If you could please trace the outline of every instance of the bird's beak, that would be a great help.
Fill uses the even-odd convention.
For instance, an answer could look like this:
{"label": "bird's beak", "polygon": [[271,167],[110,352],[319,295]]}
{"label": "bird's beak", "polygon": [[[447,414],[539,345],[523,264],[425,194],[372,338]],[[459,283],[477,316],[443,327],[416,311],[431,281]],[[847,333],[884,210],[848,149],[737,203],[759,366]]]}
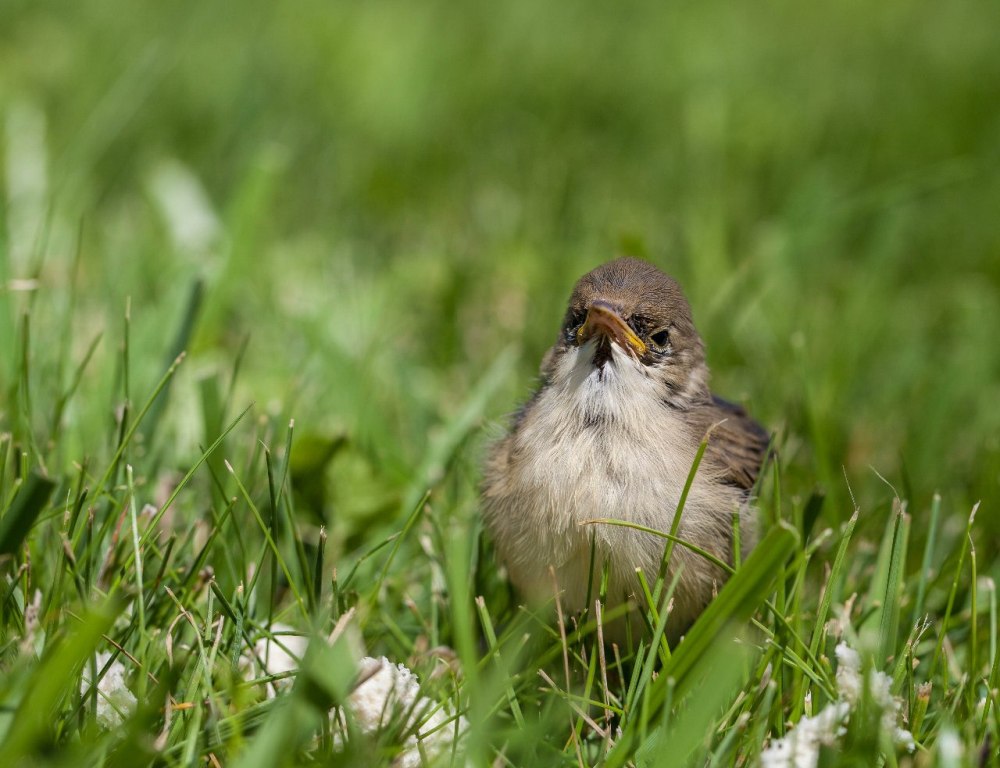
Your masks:
{"label": "bird's beak", "polygon": [[618,344],[626,351],[638,356],[643,355],[646,351],[646,346],[614,309],[611,305],[598,300],[591,305],[584,323],[577,333],[577,343],[581,344],[596,334],[602,334],[610,340]]}

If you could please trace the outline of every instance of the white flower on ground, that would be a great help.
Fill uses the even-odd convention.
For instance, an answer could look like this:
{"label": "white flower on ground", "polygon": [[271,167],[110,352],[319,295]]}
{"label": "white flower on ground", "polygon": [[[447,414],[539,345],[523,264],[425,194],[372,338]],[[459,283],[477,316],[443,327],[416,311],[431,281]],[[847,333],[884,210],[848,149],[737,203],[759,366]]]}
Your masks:
{"label": "white flower on ground", "polygon": [[[865,684],[860,654],[842,641],[836,647],[835,652],[838,663],[836,679],[839,696],[838,700],[828,705],[815,717],[804,717],[782,738],[773,740],[761,754],[761,768],[813,768],[817,765],[821,746],[834,746],[839,737],[844,734],[851,714],[864,693]],[[868,677],[867,686],[873,701],[882,712],[882,727],[893,734],[896,744],[912,751],[915,745],[911,733],[897,726],[901,703],[891,693],[891,678],[883,672],[871,670]]]}
{"label": "white flower on ground", "polygon": [[[393,718],[404,718],[406,737],[403,751],[397,756],[394,764],[400,768],[416,768],[423,765],[421,751],[431,760],[451,750],[456,738],[461,739],[467,729],[467,722],[460,716],[456,719],[443,705],[427,697],[421,696],[419,683],[414,673],[402,664],[393,664],[386,658],[364,657],[359,664],[359,684],[349,697],[349,705],[356,726],[362,733],[373,734],[390,723],[399,721]],[[342,715],[340,721],[341,727],[347,727]]]}
{"label": "white flower on ground", "polygon": [[[882,713],[882,728],[893,734],[895,743],[911,751],[916,747],[911,732],[897,727],[902,703],[891,692],[892,680],[886,673],[872,669],[869,673],[868,682],[868,690],[874,702]],[[861,658],[857,651],[851,648],[846,643],[842,642],[836,646],[835,652],[838,662],[836,677],[838,688],[841,698],[847,701],[852,709],[856,706],[863,693],[864,685],[861,669]]]}
{"label": "white flower on ground", "polygon": [[[97,686],[97,705],[96,716],[98,724],[103,728],[110,729],[120,725],[127,716],[134,712],[137,702],[136,698],[125,684],[126,670],[121,661],[115,660],[104,675],[99,678]],[[91,687],[91,663],[84,664],[80,687],[81,695],[87,695]],[[96,671],[98,675],[110,659],[112,654],[100,651],[96,656]]]}
{"label": "white flower on ground", "polygon": [[963,748],[962,743],[954,730],[950,727],[945,727],[938,738],[936,745],[938,764],[944,768],[950,768],[962,765],[963,757]]}
{"label": "white flower on ground", "polygon": [[790,730],[784,738],[772,740],[771,744],[761,753],[761,767],[766,768],[813,768],[817,765],[820,745],[833,745],[845,729],[844,724],[850,713],[850,706],[845,702],[839,701],[827,706],[816,717],[803,717],[794,728]]}
{"label": "white flower on ground", "polygon": [[862,664],[860,654],[844,642],[839,642],[835,649],[835,654],[838,664],[836,675],[837,688],[841,695],[852,702],[856,702],[861,696],[862,683],[860,673]]}
{"label": "white flower on ground", "polygon": [[[393,664],[386,658],[363,657],[358,664],[358,684],[350,694],[347,705],[353,725],[363,734],[372,735],[389,726],[403,724],[401,733],[406,734],[401,751],[394,760],[394,768],[419,768],[424,765],[424,755],[428,761],[446,755],[469,729],[466,720],[460,716],[456,718],[446,706],[431,698],[421,695],[419,682],[415,674],[402,664]],[[246,649],[242,654],[240,667],[244,675],[259,677],[273,676],[297,671],[306,652],[309,639],[288,625],[277,623],[271,626],[269,635],[258,640],[252,649]],[[291,687],[294,675],[267,683],[267,697],[272,698]],[[336,721],[341,733],[334,737],[339,744],[348,727],[343,709],[336,711]]]}
{"label": "white flower on ground", "polygon": [[[275,676],[297,671],[307,648],[309,639],[290,626],[282,623],[276,623],[271,626],[269,635],[261,638],[255,643],[253,650],[247,649],[242,653],[240,665],[245,674],[251,674],[256,677]],[[268,683],[266,689],[267,698],[274,698],[277,693],[290,687],[294,680],[292,675]]]}

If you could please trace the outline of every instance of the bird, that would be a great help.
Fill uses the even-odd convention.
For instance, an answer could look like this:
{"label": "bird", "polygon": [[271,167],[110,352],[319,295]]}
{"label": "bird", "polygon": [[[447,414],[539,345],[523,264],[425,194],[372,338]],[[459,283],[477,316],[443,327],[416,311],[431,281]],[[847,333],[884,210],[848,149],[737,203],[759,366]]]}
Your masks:
{"label": "bird", "polygon": [[[651,627],[638,608],[643,602],[638,569],[651,586],[659,574],[667,539],[635,528],[592,521],[613,519],[669,533],[702,441],[708,440],[681,512],[676,536],[730,564],[736,562],[734,520],[738,520],[740,558],[745,558],[758,538],[752,492],[769,452],[770,434],[742,408],[711,393],[704,344],[694,324],[691,308],[678,282],[650,262],[625,256],[606,263],[581,277],[572,291],[557,340],[541,360],[539,388],[513,416],[508,430],[486,450],[481,488],[481,512],[497,556],[519,594],[531,605],[553,604],[556,595],[561,609],[576,613],[591,608],[604,572],[608,577],[604,612],[624,604],[632,610],[604,629],[605,641],[622,642]],[[676,642],[716,595],[726,579],[726,571],[689,548],[673,546],[664,583],[674,585],[665,626],[666,637]]]}

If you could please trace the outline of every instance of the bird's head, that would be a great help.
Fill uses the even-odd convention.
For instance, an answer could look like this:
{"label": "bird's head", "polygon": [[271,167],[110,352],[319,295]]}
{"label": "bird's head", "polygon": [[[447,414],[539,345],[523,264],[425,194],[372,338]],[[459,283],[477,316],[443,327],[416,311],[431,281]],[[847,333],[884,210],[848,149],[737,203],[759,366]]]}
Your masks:
{"label": "bird's head", "polygon": [[542,373],[549,380],[568,377],[570,372],[592,374],[600,381],[605,380],[608,367],[617,372],[628,366],[662,386],[664,401],[683,403],[706,395],[708,376],[703,344],[692,320],[690,307],[678,283],[650,263],[632,258],[620,258],[596,268],[578,281],[569,301],[559,338],[543,363]]}

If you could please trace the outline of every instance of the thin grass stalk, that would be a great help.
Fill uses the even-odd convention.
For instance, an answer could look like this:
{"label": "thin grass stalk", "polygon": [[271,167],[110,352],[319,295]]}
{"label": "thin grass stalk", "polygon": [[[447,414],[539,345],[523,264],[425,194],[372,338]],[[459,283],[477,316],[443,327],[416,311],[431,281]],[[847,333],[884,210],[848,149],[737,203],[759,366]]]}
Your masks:
{"label": "thin grass stalk", "polygon": [[[156,386],[137,416],[130,425],[126,426],[126,419],[123,415],[122,432],[116,450],[104,474],[96,484],[94,488],[94,498],[99,498],[104,491],[118,464],[139,427],[152,405],[173,377],[186,356],[182,352],[169,367]],[[185,482],[183,480],[174,491],[171,497],[151,523],[146,535],[149,536],[149,531],[155,528],[159,518],[180,491]],[[106,533],[106,524],[101,530],[102,538]]]}
{"label": "thin grass stalk", "polygon": [[[978,501],[973,507],[968,519],[964,534],[961,541],[958,559],[951,585],[944,615],[940,623],[938,638],[928,671],[928,679],[933,680],[939,664],[942,660],[942,652],[948,631],[961,578],[961,575],[971,538],[971,531],[979,505]],[[949,680],[948,665],[944,664],[942,668],[942,683],[946,688]]]}
{"label": "thin grass stalk", "polygon": [[714,424],[707,432],[699,445],[687,477],[671,523],[669,534],[661,560],[654,593],[654,603],[659,601],[660,592],[665,579],[678,533],[685,504],[697,472],[707,447],[710,436],[714,428]]}
{"label": "thin grass stalk", "polygon": [[[253,407],[252,402],[227,426],[216,440],[202,453],[198,459],[185,474],[179,483],[175,486],[167,499],[153,516],[141,542],[144,546],[147,540],[158,527],[159,522],[163,516],[171,507],[181,492],[186,486],[197,470],[206,460],[209,455],[219,446],[243,418]],[[128,567],[130,563],[126,562],[124,567]]]}
{"label": "thin grass stalk", "polygon": [[227,460],[224,464],[233,477],[242,496],[264,536],[266,544],[274,554],[278,563],[284,574],[290,589],[304,617],[308,617],[309,613],[295,581],[292,577],[287,565],[281,556],[255,503],[240,478]]}
{"label": "thin grass stalk", "polygon": [[145,597],[143,575],[143,562],[140,544],[140,534],[137,520],[136,503],[132,465],[126,465],[127,497],[126,504],[128,505],[131,524],[137,594],[136,604],[140,635],[146,637]]}
{"label": "thin grass stalk", "polygon": [[935,493],[932,500],[926,540],[919,574],[913,612],[910,623],[915,626],[922,617],[924,610],[926,592],[934,555],[939,526],[941,503],[941,497],[939,493]]}
{"label": "thin grass stalk", "polygon": [[971,577],[970,611],[969,664],[968,673],[970,680],[967,705],[970,711],[974,711],[976,703],[977,687],[979,679],[978,636],[978,580],[976,550],[970,536],[969,550]]}
{"label": "thin grass stalk", "polygon": [[498,670],[504,681],[503,689],[512,715],[519,729],[523,730],[526,726],[517,697],[511,682],[512,676],[502,656],[492,622],[483,597],[478,595],[475,600],[476,607],[488,646],[488,655],[494,659]]}
{"label": "thin grass stalk", "polygon": [[905,512],[905,505],[897,500],[893,503],[896,510],[889,564],[879,632],[878,657],[880,666],[884,666],[894,651],[897,642],[899,615],[909,527],[909,519]]}

